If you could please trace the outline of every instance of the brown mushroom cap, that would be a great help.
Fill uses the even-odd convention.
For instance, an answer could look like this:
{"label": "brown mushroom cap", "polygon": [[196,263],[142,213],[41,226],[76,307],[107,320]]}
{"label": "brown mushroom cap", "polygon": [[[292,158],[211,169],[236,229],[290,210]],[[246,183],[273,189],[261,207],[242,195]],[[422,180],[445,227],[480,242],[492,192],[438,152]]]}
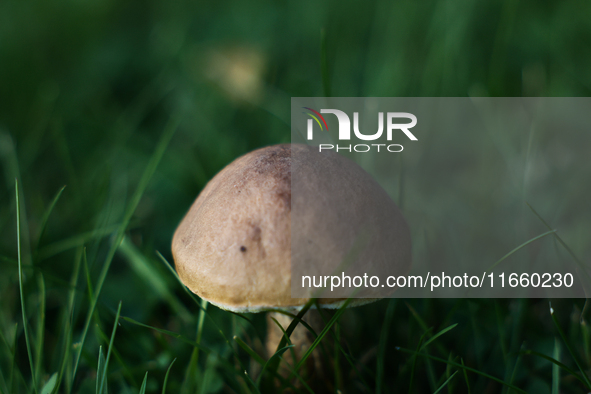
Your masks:
{"label": "brown mushroom cap", "polygon": [[[408,272],[411,263],[410,236],[408,226],[397,207],[375,180],[354,162],[335,153],[318,153],[316,148],[296,144],[270,146],[249,153],[233,161],[212,179],[202,191],[176,230],[172,244],[172,252],[179,277],[188,288],[199,296],[224,309],[243,312],[254,312],[270,309],[302,307],[312,296],[291,298],[292,245],[294,249],[293,256],[311,266],[327,265],[333,269],[337,268],[359,235],[359,228],[369,228],[371,236],[370,246],[358,257],[370,262],[371,266],[387,270],[394,275]],[[341,298],[322,298],[318,300],[325,307],[337,307],[345,301]],[[350,306],[374,301],[379,295],[374,298],[354,299]],[[292,202],[292,167],[294,167],[294,187],[298,188]]]}

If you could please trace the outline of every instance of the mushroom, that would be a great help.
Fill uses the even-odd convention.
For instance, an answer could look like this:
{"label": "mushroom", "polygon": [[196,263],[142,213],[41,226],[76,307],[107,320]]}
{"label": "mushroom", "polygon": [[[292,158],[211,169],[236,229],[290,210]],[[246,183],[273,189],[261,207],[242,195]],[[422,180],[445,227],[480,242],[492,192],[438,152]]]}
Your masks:
{"label": "mushroom", "polygon": [[[273,310],[298,311],[313,297],[317,297],[320,307],[337,309],[351,293],[350,288],[331,295],[314,293],[314,289],[295,288],[300,294],[292,298],[292,275],[310,275],[346,271],[353,275],[361,269],[391,275],[405,274],[411,267],[411,243],[409,229],[400,211],[380,185],[356,163],[334,152],[318,152],[318,148],[298,144],[267,147],[253,151],[233,161],[211,180],[196,199],[174,234],[172,248],[176,269],[181,280],[191,291],[220,308],[236,312],[257,312]],[[369,287],[363,290],[348,306],[360,305],[383,297],[394,289]],[[310,343],[309,332],[299,325],[292,335],[292,342],[296,347],[296,358]],[[268,349],[272,352],[283,334],[274,324],[269,324]],[[365,235],[363,246],[355,254],[356,263],[344,268],[342,262],[350,255],[352,247]],[[310,310],[304,318],[314,327],[319,319]],[[276,313],[275,318],[286,328],[290,320]]]}

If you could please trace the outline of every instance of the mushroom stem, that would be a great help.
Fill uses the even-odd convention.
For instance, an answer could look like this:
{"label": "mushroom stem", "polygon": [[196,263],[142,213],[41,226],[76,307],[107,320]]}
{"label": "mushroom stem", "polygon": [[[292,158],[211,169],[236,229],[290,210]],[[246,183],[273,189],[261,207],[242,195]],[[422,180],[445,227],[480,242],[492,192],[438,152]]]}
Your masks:
{"label": "mushroom stem", "polygon": [[[289,376],[293,368],[302,358],[314,342],[315,336],[302,324],[298,324],[290,337],[290,342],[294,347],[283,354],[283,359],[278,372],[285,377]],[[298,372],[311,387],[319,387],[326,389],[331,381],[327,368],[328,364],[320,348],[315,348],[303,366]],[[277,312],[269,312],[267,315],[267,332],[266,349],[269,357],[273,355],[277,349],[277,347],[284,335],[283,331],[287,329],[293,320],[290,316]],[[318,335],[324,327],[324,322],[318,310],[311,309],[304,315],[303,319]],[[277,322],[284,328],[282,330],[278,327]],[[299,382],[294,381],[293,384],[299,386]],[[289,363],[289,368],[284,364]]]}

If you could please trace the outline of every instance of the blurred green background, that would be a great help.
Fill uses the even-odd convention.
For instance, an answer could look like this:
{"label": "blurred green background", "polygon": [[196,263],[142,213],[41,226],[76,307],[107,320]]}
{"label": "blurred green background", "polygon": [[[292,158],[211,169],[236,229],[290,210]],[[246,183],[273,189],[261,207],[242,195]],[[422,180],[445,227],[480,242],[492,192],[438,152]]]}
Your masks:
{"label": "blurred green background", "polygon": [[[199,323],[199,307],[182,289],[155,251],[171,262],[170,243],[174,229],[205,183],[234,158],[260,146],[289,142],[290,96],[588,96],[591,89],[591,4],[584,2],[487,1],[245,2],[68,0],[64,1],[6,0],[0,2],[0,279],[0,391],[9,393],[51,389],[61,392],[97,392],[97,377],[101,377],[99,345],[106,354],[119,300],[123,301],[121,315],[194,341],[199,330],[201,343],[212,352],[197,355],[189,343],[121,319],[113,344],[106,379],[110,392],[137,393],[148,370],[147,392],[161,392],[168,366],[176,358],[167,380],[167,392],[257,392],[243,372],[245,368],[255,377],[261,366],[231,338],[236,335],[262,356],[266,319],[261,315],[237,316],[210,306],[202,327]],[[434,392],[444,384],[443,392],[499,393],[511,391],[482,373],[486,373],[529,392],[578,393],[590,389],[577,364],[586,372],[591,364],[590,332],[581,316],[584,300],[555,301],[557,324],[550,317],[547,300],[428,300],[385,301],[346,311],[325,340],[343,343],[328,390],[346,392]],[[589,239],[576,230],[588,227],[588,205],[564,218],[553,216],[572,237],[564,239],[580,258],[589,257]],[[17,257],[15,178],[19,178],[23,297],[28,333],[23,330]],[[413,350],[446,327],[458,323],[418,356],[396,350],[396,346]],[[73,371],[85,325],[89,327],[75,378]],[[530,349],[563,362],[563,368],[536,354],[522,353]],[[95,312],[88,318],[97,289],[101,291]],[[567,192],[581,199],[581,189],[575,184]],[[443,190],[441,204],[454,204]],[[465,372],[456,365],[463,364],[479,372]],[[495,160],[495,154],[482,153],[482,160]],[[114,243],[125,236],[121,247]]]}

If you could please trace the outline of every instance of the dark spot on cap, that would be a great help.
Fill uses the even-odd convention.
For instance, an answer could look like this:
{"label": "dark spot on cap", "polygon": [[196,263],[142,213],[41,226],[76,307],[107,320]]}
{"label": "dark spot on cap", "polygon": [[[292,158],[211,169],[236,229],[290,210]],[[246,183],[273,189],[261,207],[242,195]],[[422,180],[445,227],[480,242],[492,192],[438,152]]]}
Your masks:
{"label": "dark spot on cap", "polygon": [[277,197],[284,202],[285,205],[289,208],[291,208],[291,190],[289,190],[286,188],[277,192]]}
{"label": "dark spot on cap", "polygon": [[241,252],[246,252],[247,248],[245,246],[241,246],[240,249]]}

